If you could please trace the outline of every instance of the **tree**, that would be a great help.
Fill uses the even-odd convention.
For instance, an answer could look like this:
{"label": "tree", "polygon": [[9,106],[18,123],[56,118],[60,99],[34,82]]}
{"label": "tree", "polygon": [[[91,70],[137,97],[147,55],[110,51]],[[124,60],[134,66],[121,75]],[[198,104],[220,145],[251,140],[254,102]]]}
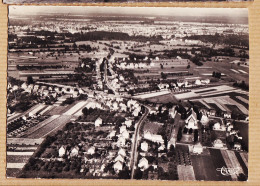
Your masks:
{"label": "tree", "polygon": [[27,79],[27,84],[30,85],[28,84],[33,84],[34,82],[33,78],[31,77],[33,76],[28,76]]}
{"label": "tree", "polygon": [[213,77],[215,77],[216,74],[215,71],[213,71],[212,76]]}
{"label": "tree", "polygon": [[182,127],[179,127],[178,133],[177,136],[177,141],[180,141],[182,137]]}
{"label": "tree", "polygon": [[161,63],[160,66],[162,70],[164,67]]}
{"label": "tree", "polygon": [[130,179],[130,171],[127,169],[120,171],[118,174],[119,179]]}
{"label": "tree", "polygon": [[194,130],[194,142],[197,142],[198,140],[198,130],[196,130],[198,129]]}

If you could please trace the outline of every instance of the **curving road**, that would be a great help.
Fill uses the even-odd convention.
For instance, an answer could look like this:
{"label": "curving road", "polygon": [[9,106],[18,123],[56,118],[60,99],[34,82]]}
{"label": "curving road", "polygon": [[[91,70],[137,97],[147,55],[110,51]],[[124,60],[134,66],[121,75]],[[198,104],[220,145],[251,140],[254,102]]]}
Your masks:
{"label": "curving road", "polygon": [[137,126],[135,130],[134,136],[134,140],[131,152],[132,155],[131,156],[130,166],[131,170],[131,179],[135,178],[134,177],[134,173],[137,161],[137,156],[138,158],[137,154],[138,154],[137,150],[139,139],[140,129],[144,121],[149,113],[149,108],[144,105],[145,107],[145,112],[142,116],[138,123],[137,122]]}

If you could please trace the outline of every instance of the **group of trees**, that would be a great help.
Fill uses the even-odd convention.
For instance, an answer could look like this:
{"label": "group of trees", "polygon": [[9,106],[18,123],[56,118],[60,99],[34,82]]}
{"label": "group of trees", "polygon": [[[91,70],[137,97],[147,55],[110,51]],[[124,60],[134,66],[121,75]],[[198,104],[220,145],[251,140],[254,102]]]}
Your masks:
{"label": "group of trees", "polygon": [[212,76],[213,77],[220,79],[221,77],[221,72],[217,72],[213,71]]}
{"label": "group of trees", "polygon": [[249,89],[249,85],[244,82],[246,81],[241,81],[243,82],[235,82],[233,85],[233,86],[238,87],[244,90],[248,91]]}

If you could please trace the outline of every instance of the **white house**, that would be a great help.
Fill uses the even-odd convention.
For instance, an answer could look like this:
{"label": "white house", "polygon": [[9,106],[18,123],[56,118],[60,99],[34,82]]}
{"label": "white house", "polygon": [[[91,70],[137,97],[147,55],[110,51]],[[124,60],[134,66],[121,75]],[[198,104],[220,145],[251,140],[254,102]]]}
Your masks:
{"label": "white house", "polygon": [[164,141],[161,135],[158,135],[152,134],[149,132],[145,132],[144,135],[144,139],[145,139],[149,140],[153,142],[164,143]]}
{"label": "white house", "polygon": [[190,129],[190,128],[194,129],[198,129],[197,119],[197,115],[194,111],[192,107],[191,110],[188,112],[187,117],[185,121],[186,125],[186,128]]}
{"label": "white house", "polygon": [[117,162],[117,161],[124,162],[125,161],[123,157],[120,155],[118,155],[115,159],[114,161]]}
{"label": "white house", "polygon": [[200,154],[203,152],[203,145],[202,147],[201,143],[197,142],[199,143],[196,143],[193,147],[193,153]]}
{"label": "white house", "polygon": [[239,151],[240,149],[241,151],[241,144],[237,142],[234,144],[234,149]]}
{"label": "white house", "polygon": [[118,154],[124,157],[126,156],[126,153],[124,149],[120,148],[120,151],[119,149]]}
{"label": "white house", "polygon": [[124,137],[121,136],[118,138],[117,145],[118,146],[120,147],[125,146],[126,140]]}
{"label": "white house", "polygon": [[125,124],[128,128],[132,126],[132,120],[127,120],[124,122]]}
{"label": "white house", "polygon": [[139,111],[136,109],[135,109],[132,114],[133,114],[133,116],[137,117],[139,115]]}
{"label": "white house", "polygon": [[144,152],[148,151],[148,143],[146,142],[142,142],[141,145],[141,150],[146,151]]}
{"label": "white house", "polygon": [[213,147],[218,148],[223,148],[224,146],[223,142],[219,139],[216,139],[213,143]]}
{"label": "white house", "polygon": [[129,132],[126,130],[122,132],[121,135],[123,137],[126,139],[130,138],[129,137]]}
{"label": "white house", "polygon": [[95,122],[95,127],[99,127],[102,123],[102,119],[100,117],[96,119]]}
{"label": "white house", "polygon": [[206,114],[202,114],[201,120],[199,121],[203,124],[201,125],[207,125],[209,121],[209,119],[207,115]]}
{"label": "white house", "polygon": [[195,85],[201,85],[201,81],[197,79],[195,82]]}
{"label": "white house", "polygon": [[59,157],[61,157],[65,155],[66,151],[67,150],[63,147],[65,146],[61,146],[59,149]]}
{"label": "white house", "polygon": [[90,147],[87,152],[87,154],[93,155],[95,152],[95,147]]}
{"label": "white house", "polygon": [[231,112],[225,112],[223,116],[225,117],[223,118],[231,119]]}
{"label": "white house", "polygon": [[218,122],[214,124],[213,129],[214,130],[221,131],[225,131],[226,130],[225,126],[222,125]]}
{"label": "white house", "polygon": [[138,164],[138,167],[141,168],[142,171],[147,169],[149,166],[148,160],[147,159],[143,157],[142,160],[141,158]]}
{"label": "white house", "polygon": [[75,147],[71,150],[70,155],[71,156],[77,156],[79,151],[79,148],[77,147]]}
{"label": "white house", "polygon": [[120,128],[120,134],[127,130],[125,125],[122,125]]}
{"label": "white house", "polygon": [[123,165],[122,162],[118,161],[113,165],[113,167],[115,172],[117,172],[117,173],[123,169]]}

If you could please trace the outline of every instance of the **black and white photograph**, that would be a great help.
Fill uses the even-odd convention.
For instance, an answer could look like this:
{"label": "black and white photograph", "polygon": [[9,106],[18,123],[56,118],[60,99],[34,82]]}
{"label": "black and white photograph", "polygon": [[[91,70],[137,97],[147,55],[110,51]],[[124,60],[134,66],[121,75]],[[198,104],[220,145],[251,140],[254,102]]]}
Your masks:
{"label": "black and white photograph", "polygon": [[57,178],[90,179],[178,180],[231,181],[247,181],[248,177],[249,78],[249,43],[248,8],[210,8],[128,7],[46,6],[9,6],[8,41],[6,159],[6,178],[38,178],[53,179]]}
{"label": "black and white photograph", "polygon": [[184,2],[252,2],[255,0],[3,0],[4,3],[9,4],[46,4],[65,3],[74,3],[72,4],[79,3],[131,3],[129,4],[134,3],[165,3]]}

